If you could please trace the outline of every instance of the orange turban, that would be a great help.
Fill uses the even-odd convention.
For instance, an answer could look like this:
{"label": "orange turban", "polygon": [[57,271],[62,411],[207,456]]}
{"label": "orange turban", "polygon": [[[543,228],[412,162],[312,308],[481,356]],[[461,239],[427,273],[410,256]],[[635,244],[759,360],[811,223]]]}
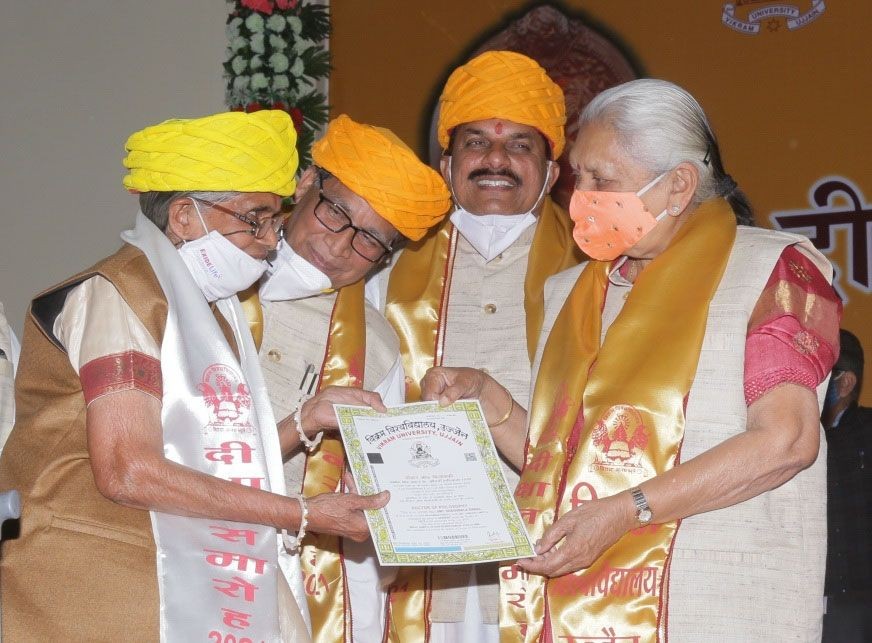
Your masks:
{"label": "orange turban", "polygon": [[344,114],[330,122],[326,134],[312,147],[312,158],[316,165],[329,172],[353,192],[361,197],[382,217],[391,223],[398,231],[411,240],[418,240],[433,226],[443,219],[450,206],[450,194],[442,177],[434,170],[420,161],[411,149],[389,130],[357,123]]}
{"label": "orange turban", "polygon": [[163,191],[202,191],[267,192],[289,197],[296,189],[295,175],[298,168],[295,127],[287,112],[276,110],[264,110],[252,113],[226,112],[195,119],[173,119],[144,129],[131,135],[125,145],[128,154],[123,163],[131,172],[122,179],[125,187],[134,192]]}
{"label": "orange turban", "polygon": [[538,63],[526,56],[510,51],[488,51],[474,58],[451,74],[440,98],[440,110],[437,130],[438,140],[443,149],[448,149],[451,130],[464,123],[499,118],[536,128],[549,140],[554,158],[558,158],[564,148],[565,102],[563,92]]}

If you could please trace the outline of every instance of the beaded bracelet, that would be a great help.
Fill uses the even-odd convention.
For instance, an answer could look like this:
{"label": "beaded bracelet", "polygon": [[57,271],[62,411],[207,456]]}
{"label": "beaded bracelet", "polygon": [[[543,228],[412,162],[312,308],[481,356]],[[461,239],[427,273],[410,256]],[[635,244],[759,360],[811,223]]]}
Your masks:
{"label": "beaded bracelet", "polygon": [[301,412],[303,404],[310,399],[311,395],[304,395],[301,399],[293,413],[293,417],[295,424],[295,428],[301,442],[308,452],[312,452],[320,443],[324,433],[320,431],[314,440],[310,440],[306,435],[302,428],[302,423]]}
{"label": "beaded bracelet", "polygon": [[302,495],[291,496],[299,502],[301,511],[300,526],[296,537],[289,535],[286,530],[282,530],[282,536],[285,547],[290,551],[298,551],[302,545],[302,542],[305,536],[308,523],[308,509],[306,501]]}

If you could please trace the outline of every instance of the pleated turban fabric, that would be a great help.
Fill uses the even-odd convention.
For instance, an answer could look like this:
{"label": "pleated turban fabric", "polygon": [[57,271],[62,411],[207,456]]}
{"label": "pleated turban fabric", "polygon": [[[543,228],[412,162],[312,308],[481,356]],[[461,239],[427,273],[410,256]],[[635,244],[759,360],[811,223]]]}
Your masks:
{"label": "pleated turban fabric", "polygon": [[540,65],[529,57],[510,51],[488,51],[474,58],[451,74],[440,98],[440,111],[437,129],[438,140],[443,149],[448,149],[451,131],[460,124],[498,118],[533,127],[540,131],[550,141],[553,157],[558,158],[564,148],[565,100],[561,88],[551,79]]}
{"label": "pleated turban fabric", "polygon": [[382,217],[391,223],[401,234],[412,240],[418,240],[426,234],[427,230],[443,219],[450,207],[450,193],[440,174],[420,161],[413,151],[390,130],[358,123],[343,114],[329,123],[326,133],[312,148],[312,158],[316,165],[329,172],[353,192],[365,200]]}
{"label": "pleated turban fabric", "polygon": [[195,119],[173,119],[144,129],[131,135],[124,146],[128,153],[123,163],[130,170],[123,180],[125,187],[134,192],[163,191],[217,191],[273,193],[283,197],[292,195],[296,188],[295,176],[299,161],[296,146],[296,132],[289,114],[278,110],[263,110],[251,113],[226,112]]}

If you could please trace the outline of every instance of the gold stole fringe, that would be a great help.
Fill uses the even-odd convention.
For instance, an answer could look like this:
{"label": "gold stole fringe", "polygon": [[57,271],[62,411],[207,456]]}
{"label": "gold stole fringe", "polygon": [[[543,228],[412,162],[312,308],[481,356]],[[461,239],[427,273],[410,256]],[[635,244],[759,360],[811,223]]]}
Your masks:
{"label": "gold stole fringe", "polygon": [[[301,560],[305,588],[313,629],[313,642],[324,642],[352,641],[352,621],[340,539],[336,536],[311,533],[304,538]],[[331,385],[359,387],[363,385],[366,344],[364,301],[364,284],[362,280],[338,291],[330,322],[324,361],[319,379],[319,390]],[[325,434],[318,449],[307,457],[302,494],[306,497],[338,491],[346,462],[340,437]]]}
{"label": "gold stole fringe", "polygon": [[[684,433],[684,401],[695,375],[711,301],[723,275],[735,236],[735,217],[726,202],[720,199],[704,203],[679,230],[669,247],[642,271],[617,319],[609,329],[600,348],[601,315],[608,283],[609,263],[592,261],[581,274],[559,315],[545,348],[531,406],[526,461],[515,497],[534,541],[561,515],[590,499],[614,495],[674,466]],[[668,560],[677,526],[676,522],[637,529],[625,535],[586,570],[553,579],[523,573],[515,566],[501,568],[501,641],[539,641],[548,618],[552,640],[574,640],[601,635],[637,636],[639,641],[655,641],[665,630]]]}
{"label": "gold stole fringe", "polygon": [[[420,241],[409,245],[399,257],[390,277],[385,315],[398,334],[406,376],[407,402],[420,400],[420,380],[428,369],[441,363],[451,277],[456,246],[457,232],[447,218],[442,225]],[[544,315],[544,282],[553,274],[579,263],[584,257],[572,239],[572,222],[567,214],[546,196],[533,239],[524,286],[528,352],[532,361]],[[426,568],[400,568],[396,581],[390,588],[385,638],[393,643],[416,643],[428,641],[430,633],[429,614],[432,573]]]}

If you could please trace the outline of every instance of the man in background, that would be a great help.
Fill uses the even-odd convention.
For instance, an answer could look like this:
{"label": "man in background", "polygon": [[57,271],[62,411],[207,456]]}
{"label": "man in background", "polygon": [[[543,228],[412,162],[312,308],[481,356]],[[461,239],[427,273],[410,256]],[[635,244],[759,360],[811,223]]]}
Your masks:
{"label": "man in background", "polygon": [[858,337],[843,328],[840,332],[840,355],[833,368],[822,414],[827,439],[828,511],[828,545],[825,587],[826,611],[824,618],[823,641],[830,643],[858,643],[872,640],[872,409],[859,406],[858,401],[862,386],[864,367],[864,353]]}

